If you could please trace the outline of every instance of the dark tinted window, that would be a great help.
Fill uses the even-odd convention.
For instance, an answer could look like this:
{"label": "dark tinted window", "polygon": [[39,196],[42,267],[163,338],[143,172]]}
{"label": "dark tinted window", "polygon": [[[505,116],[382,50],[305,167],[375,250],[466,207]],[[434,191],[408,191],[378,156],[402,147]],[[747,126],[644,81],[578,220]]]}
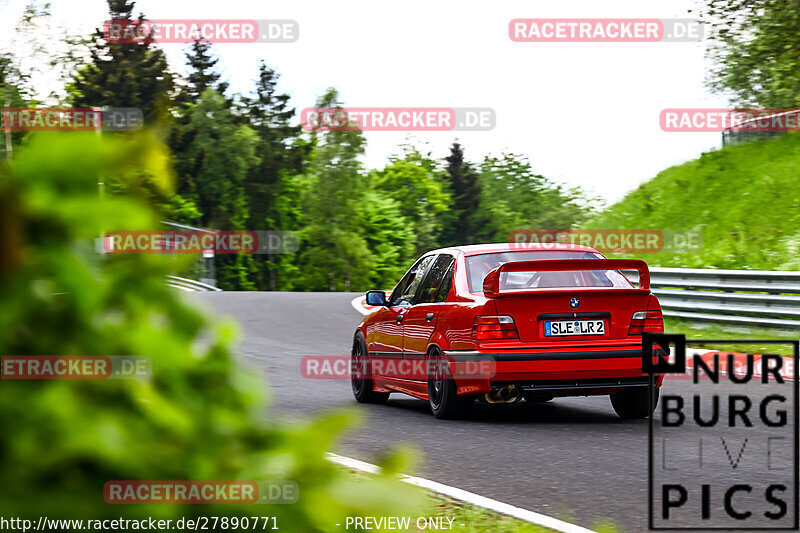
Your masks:
{"label": "dark tinted window", "polygon": [[435,298],[433,302],[441,302],[445,301],[450,291],[452,285],[453,273],[453,269],[454,261],[451,261],[449,267],[445,273],[442,283],[439,288]]}
{"label": "dark tinted window", "polygon": [[453,261],[453,257],[446,254],[441,254],[433,264],[422,286],[417,303],[429,303],[434,302],[437,295],[437,291],[441,284],[446,272]]}
{"label": "dark tinted window", "polygon": [[392,306],[404,303],[410,303],[416,291],[419,286],[423,276],[428,267],[435,258],[435,255],[430,255],[422,258],[410,269],[398,285],[392,294],[390,305]]}

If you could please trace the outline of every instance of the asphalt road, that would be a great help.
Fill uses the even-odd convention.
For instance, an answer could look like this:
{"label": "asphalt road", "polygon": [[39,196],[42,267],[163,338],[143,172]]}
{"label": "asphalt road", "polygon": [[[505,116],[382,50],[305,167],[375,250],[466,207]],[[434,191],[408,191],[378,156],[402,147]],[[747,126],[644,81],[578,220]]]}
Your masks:
{"label": "asphalt road", "polygon": [[[340,355],[349,353],[354,328],[363,317],[349,305],[356,293],[194,293],[187,297],[241,323],[243,336],[236,350],[246,362],[263,373],[272,398],[269,416],[285,418],[307,417],[331,408],[348,407],[363,410],[365,423],[339,441],[336,453],[371,462],[391,445],[410,444],[418,450],[418,467],[414,474],[590,528],[609,518],[623,531],[647,531],[648,421],[622,421],[616,416],[607,397],[567,398],[533,406],[479,406],[470,420],[440,421],[431,415],[425,402],[394,393],[386,406],[356,405],[347,380],[309,380],[300,375],[300,359],[307,355]],[[710,433],[696,428],[669,434],[667,467],[681,468],[679,477],[692,487],[706,481],[719,486],[733,483],[737,476],[761,480],[767,437],[787,434],[786,429],[771,429],[757,423],[748,434],[750,440],[736,471],[729,464],[741,450],[741,433],[733,434],[721,448],[719,436],[725,432]],[[760,492],[751,499],[736,500],[758,513],[771,509]],[[691,395],[690,381],[668,381],[664,391]],[[724,504],[715,487],[711,504],[715,517]],[[700,438],[704,439],[704,463],[695,465]],[[687,513],[700,513],[695,500],[685,508]],[[791,474],[791,463],[770,465],[788,469]],[[787,395],[792,387],[784,385]]]}

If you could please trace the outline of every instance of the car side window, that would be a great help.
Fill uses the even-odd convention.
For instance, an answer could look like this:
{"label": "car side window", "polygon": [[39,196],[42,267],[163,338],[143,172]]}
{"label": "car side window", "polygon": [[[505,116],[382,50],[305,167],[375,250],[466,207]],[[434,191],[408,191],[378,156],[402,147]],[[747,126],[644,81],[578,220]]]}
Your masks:
{"label": "car side window", "polygon": [[416,271],[419,264],[422,260],[421,257],[407,272],[404,276],[396,286],[391,295],[389,301],[390,305],[396,305],[399,300],[399,296],[403,293],[409,282]]}
{"label": "car side window", "polygon": [[419,299],[414,303],[431,303],[436,301],[437,293],[448,269],[454,261],[453,257],[447,254],[441,254],[436,260],[431,267],[426,277],[420,290]]}
{"label": "car side window", "polygon": [[428,267],[435,258],[435,255],[429,255],[422,258],[410,269],[393,293],[390,302],[390,306],[403,305],[409,305],[413,298]]}
{"label": "car side window", "polygon": [[454,261],[451,261],[449,266],[443,277],[443,280],[434,299],[434,302],[444,302],[449,294],[451,289],[453,278],[453,271]]}

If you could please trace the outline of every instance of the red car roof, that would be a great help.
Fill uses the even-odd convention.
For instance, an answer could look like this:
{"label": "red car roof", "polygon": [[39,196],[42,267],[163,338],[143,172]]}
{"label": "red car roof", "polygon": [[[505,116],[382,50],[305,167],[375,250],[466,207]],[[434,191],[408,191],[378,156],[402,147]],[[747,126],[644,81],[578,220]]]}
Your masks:
{"label": "red car roof", "polygon": [[493,253],[513,251],[521,252],[528,251],[582,251],[600,253],[596,249],[586,246],[564,243],[495,243],[492,244],[465,245],[438,249],[431,251],[437,253],[450,253],[463,252],[466,256],[470,256],[489,253]]}

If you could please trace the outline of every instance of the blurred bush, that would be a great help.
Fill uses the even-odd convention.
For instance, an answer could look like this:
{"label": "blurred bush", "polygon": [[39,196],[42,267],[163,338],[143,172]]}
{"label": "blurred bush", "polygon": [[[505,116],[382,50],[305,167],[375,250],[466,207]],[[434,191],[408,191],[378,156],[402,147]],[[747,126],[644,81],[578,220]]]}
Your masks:
{"label": "blurred bush", "polygon": [[[92,134],[68,133],[37,136],[0,172],[0,355],[138,355],[152,359],[152,378],[123,380],[3,380],[0,389],[0,517],[87,518],[213,516],[277,516],[278,527],[285,531],[329,531],[346,516],[409,512],[419,504],[416,493],[388,475],[367,479],[346,475],[323,456],[337,435],[351,422],[352,415],[340,413],[293,426],[265,421],[260,381],[238,366],[229,350],[235,330],[231,324],[219,324],[187,305],[178,292],[164,286],[163,277],[177,266],[168,257],[147,255],[103,255],[96,252],[94,241],[104,230],[155,229],[158,221],[142,201],[130,195],[101,196],[98,183],[123,183],[149,175],[148,181],[169,187],[164,147],[146,134],[108,138]],[[108,505],[103,498],[103,485],[110,480],[294,480],[300,485],[299,502],[291,505]]]}

